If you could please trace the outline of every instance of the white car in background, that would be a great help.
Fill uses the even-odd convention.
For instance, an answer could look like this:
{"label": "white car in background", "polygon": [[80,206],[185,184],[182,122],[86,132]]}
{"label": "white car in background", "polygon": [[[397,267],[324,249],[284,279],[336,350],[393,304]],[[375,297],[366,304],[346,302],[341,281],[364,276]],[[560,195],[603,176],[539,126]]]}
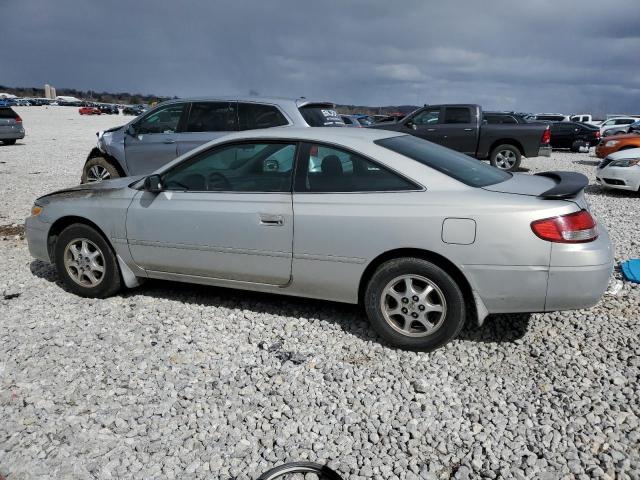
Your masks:
{"label": "white car in background", "polygon": [[638,120],[638,118],[631,117],[625,116],[621,116],[608,119],[604,121],[600,124],[600,130],[601,136],[605,136],[605,132],[609,130],[615,130],[626,131],[627,127]]}
{"label": "white car in background", "polygon": [[609,155],[598,165],[596,172],[596,177],[597,183],[607,188],[619,189],[630,191],[640,192],[640,148],[634,148],[616,152]]}

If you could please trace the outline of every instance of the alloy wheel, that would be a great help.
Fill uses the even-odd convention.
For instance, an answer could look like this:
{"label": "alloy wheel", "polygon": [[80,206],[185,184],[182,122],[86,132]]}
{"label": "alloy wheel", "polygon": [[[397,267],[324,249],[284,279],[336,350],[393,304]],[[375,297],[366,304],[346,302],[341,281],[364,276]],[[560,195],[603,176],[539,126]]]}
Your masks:
{"label": "alloy wheel", "polygon": [[509,150],[500,150],[496,156],[496,166],[501,169],[508,170],[512,168],[516,163],[517,159],[516,155],[513,151]]}
{"label": "alloy wheel", "polygon": [[67,245],[64,252],[64,264],[67,273],[72,280],[79,285],[86,288],[92,288],[97,286],[103,281],[105,272],[105,262],[103,253],[95,243],[85,238],[80,238],[70,241]]}
{"label": "alloy wheel", "polygon": [[390,281],[383,290],[380,301],[384,319],[393,329],[406,336],[415,337],[424,337],[432,334],[442,326],[447,313],[447,307],[444,295],[439,287],[433,282],[425,277],[418,275],[401,275]]}
{"label": "alloy wheel", "polygon": [[87,176],[87,182],[89,183],[100,182],[110,178],[110,174],[106,168],[100,165],[92,165],[88,171]]}

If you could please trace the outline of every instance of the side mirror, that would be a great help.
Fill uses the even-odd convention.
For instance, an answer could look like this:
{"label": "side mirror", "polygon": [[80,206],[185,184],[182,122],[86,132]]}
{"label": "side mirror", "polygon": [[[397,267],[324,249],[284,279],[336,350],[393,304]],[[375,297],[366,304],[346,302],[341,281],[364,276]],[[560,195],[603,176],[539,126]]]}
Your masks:
{"label": "side mirror", "polygon": [[129,124],[126,129],[126,134],[127,134],[133,137],[136,136],[136,132],[135,128],[133,124]]}
{"label": "side mirror", "polygon": [[417,130],[417,126],[416,125],[413,121],[410,120],[405,123],[405,127],[408,128],[415,130]]}
{"label": "side mirror", "polygon": [[163,189],[160,175],[154,174],[145,178],[144,185],[144,190],[148,192],[155,193],[160,193]]}

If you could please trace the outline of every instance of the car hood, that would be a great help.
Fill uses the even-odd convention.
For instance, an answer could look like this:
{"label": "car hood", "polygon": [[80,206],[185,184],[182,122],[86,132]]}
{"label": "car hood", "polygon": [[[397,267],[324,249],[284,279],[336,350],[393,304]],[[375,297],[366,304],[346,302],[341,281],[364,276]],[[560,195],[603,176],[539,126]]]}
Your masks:
{"label": "car hood", "polygon": [[605,136],[603,140],[607,141],[614,140],[615,140],[636,139],[640,137],[638,134],[619,134],[617,135]]}
{"label": "car hood", "polygon": [[54,197],[63,197],[67,198],[79,196],[85,196],[94,194],[103,196],[102,195],[125,189],[130,185],[140,180],[144,176],[135,176],[133,177],[125,177],[108,180],[104,180],[100,182],[83,184],[73,187],[56,191],[40,197],[38,200],[50,199]]}
{"label": "car hood", "polygon": [[631,149],[627,149],[618,151],[607,156],[608,159],[615,160],[631,158],[640,158],[640,148],[633,148]]}

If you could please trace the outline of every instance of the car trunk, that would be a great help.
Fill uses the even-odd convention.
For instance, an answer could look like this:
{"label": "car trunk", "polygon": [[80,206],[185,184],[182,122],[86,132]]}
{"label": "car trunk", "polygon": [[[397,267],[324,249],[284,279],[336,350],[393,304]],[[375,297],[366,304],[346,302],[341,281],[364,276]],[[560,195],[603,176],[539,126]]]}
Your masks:
{"label": "car trunk", "polygon": [[588,209],[588,205],[584,196],[584,188],[588,183],[588,179],[584,175],[573,172],[543,172],[535,175],[516,173],[509,179],[503,182],[483,187],[486,190],[494,192],[533,196],[543,199],[554,200],[566,200],[574,202],[581,208]]}
{"label": "car trunk", "polygon": [[18,116],[12,109],[8,108],[0,108],[0,132],[5,133],[17,130],[17,126],[18,124],[16,120]]}

